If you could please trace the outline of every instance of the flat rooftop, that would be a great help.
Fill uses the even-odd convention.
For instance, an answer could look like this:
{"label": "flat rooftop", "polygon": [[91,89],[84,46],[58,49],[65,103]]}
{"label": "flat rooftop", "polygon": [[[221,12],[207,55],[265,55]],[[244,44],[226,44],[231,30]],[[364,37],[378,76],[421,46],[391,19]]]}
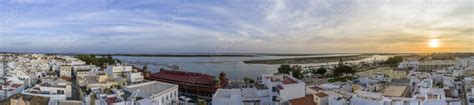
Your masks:
{"label": "flat rooftop", "polygon": [[256,88],[242,88],[241,91],[242,97],[247,98],[253,98],[266,97],[270,97],[270,92],[264,91],[260,91],[260,93],[258,93],[258,89]]}
{"label": "flat rooftop", "polygon": [[125,86],[125,90],[132,91],[136,91],[138,88],[140,92],[139,93],[145,97],[147,97],[151,96],[155,94],[158,94],[174,87],[178,85],[174,84],[172,84],[163,82],[153,81],[149,81],[144,83],[136,84]]}
{"label": "flat rooftop", "polygon": [[314,94],[316,96],[320,97],[320,98],[329,96],[325,93],[321,92]]}
{"label": "flat rooftop", "polygon": [[213,97],[218,98],[223,98],[230,99],[232,97],[241,97],[242,95],[242,93],[240,89],[218,89],[214,95],[213,96]]}
{"label": "flat rooftop", "polygon": [[[286,85],[291,84],[299,83],[298,82],[298,81],[290,77],[288,76],[290,75],[284,74],[286,75],[280,74],[276,74],[273,76],[264,76],[264,78],[266,78],[272,81],[273,82],[280,82]],[[284,77],[282,78],[277,78],[274,76],[279,75]]]}
{"label": "flat rooftop", "polygon": [[298,82],[292,79],[287,77],[284,81],[281,82],[286,85],[289,84],[293,84],[298,83]]}
{"label": "flat rooftop", "polygon": [[403,96],[404,93],[407,88],[407,86],[398,86],[393,85],[386,87],[383,92],[384,97],[385,96],[394,97],[399,97]]}
{"label": "flat rooftop", "polygon": [[217,91],[216,92],[214,95],[214,97],[223,98],[231,98],[232,91],[229,89],[220,89]]}

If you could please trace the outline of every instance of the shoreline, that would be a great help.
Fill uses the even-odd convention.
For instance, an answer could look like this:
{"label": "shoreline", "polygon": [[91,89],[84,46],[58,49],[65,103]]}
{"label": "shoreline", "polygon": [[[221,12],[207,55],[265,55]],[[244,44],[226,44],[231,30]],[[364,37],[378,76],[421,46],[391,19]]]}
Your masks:
{"label": "shoreline", "polygon": [[349,55],[347,56],[339,56],[321,57],[313,57],[295,58],[291,58],[273,59],[253,60],[242,61],[244,62],[242,63],[249,64],[267,64],[271,65],[276,64],[306,64],[317,63],[332,62],[336,62],[340,60],[341,57],[344,61],[353,61],[360,60],[371,57],[373,55]]}

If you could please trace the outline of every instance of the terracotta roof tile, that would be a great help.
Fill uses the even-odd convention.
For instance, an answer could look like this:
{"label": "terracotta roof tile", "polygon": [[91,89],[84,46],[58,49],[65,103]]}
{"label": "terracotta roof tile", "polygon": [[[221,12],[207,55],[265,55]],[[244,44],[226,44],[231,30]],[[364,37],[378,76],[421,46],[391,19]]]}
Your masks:
{"label": "terracotta roof tile", "polygon": [[174,71],[166,70],[162,70],[159,72],[151,75],[151,77],[156,78],[166,79],[169,80],[178,81],[182,82],[191,83],[196,84],[194,83],[201,84],[214,85],[214,77],[206,74],[197,73],[181,71]]}
{"label": "terracotta roof tile", "polygon": [[324,97],[328,96],[328,95],[322,92],[321,92],[314,94],[318,97]]}
{"label": "terracotta roof tile", "polygon": [[293,105],[316,105],[316,103],[314,101],[313,95],[306,95],[306,96],[301,98],[295,99],[290,100],[290,103]]}

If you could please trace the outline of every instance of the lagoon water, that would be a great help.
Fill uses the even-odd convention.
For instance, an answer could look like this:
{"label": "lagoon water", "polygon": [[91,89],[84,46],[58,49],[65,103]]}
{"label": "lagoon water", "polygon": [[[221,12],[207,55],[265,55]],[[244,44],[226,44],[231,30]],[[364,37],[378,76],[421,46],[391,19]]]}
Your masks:
{"label": "lagoon water", "polygon": [[[176,65],[180,67],[180,70],[196,72],[209,74],[217,77],[220,72],[226,73],[229,79],[242,79],[245,77],[256,78],[264,74],[277,72],[279,65],[259,64],[246,64],[242,62],[248,60],[273,59],[289,58],[310,57],[319,57],[336,56],[340,56],[355,55],[353,54],[328,54],[326,55],[298,56],[267,56],[245,57],[148,57],[126,56],[112,56],[116,59],[118,59],[125,63],[134,63],[138,62],[163,64],[170,65]],[[378,60],[384,60],[388,58],[388,56],[382,55],[375,55],[371,57],[357,61],[350,61],[353,62],[367,61]],[[155,65],[147,65],[149,70],[153,72],[158,72],[160,68],[162,68],[165,66]],[[332,64],[338,62],[326,62],[328,63],[300,64],[304,66],[315,65],[313,66],[324,64]],[[144,65],[135,65],[141,67]]]}

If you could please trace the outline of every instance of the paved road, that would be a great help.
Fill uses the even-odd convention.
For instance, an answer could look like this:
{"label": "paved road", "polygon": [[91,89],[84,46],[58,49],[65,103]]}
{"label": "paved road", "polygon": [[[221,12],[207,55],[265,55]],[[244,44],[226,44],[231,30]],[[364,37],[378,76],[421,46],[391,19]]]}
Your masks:
{"label": "paved road", "polygon": [[72,76],[71,80],[72,84],[72,99],[75,100],[80,100],[79,91],[78,86],[76,82],[76,76]]}
{"label": "paved road", "polygon": [[465,84],[463,83],[462,82],[463,86],[462,84],[461,95],[460,96],[462,105],[468,105],[467,102],[468,104],[467,100],[468,102],[466,95],[465,86],[464,88]]}

